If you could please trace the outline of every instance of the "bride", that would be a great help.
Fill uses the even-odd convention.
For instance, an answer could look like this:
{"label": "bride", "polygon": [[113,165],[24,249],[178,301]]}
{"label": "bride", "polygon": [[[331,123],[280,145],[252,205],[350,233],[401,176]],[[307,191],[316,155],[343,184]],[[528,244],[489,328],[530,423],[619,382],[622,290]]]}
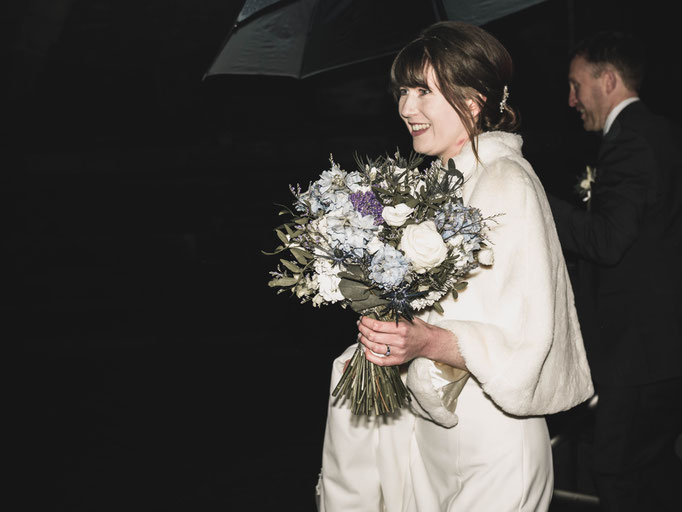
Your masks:
{"label": "bride", "polygon": [[[345,403],[330,398],[318,492],[320,512],[540,511],[549,509],[553,485],[552,456],[544,415],[571,408],[593,395],[593,389],[566,267],[543,188],[529,163],[521,156],[522,138],[514,133],[518,118],[507,102],[513,62],[500,42],[481,28],[457,22],[440,22],[426,29],[422,35],[402,49],[393,62],[391,77],[400,115],[412,135],[414,151],[440,158],[445,165],[450,158],[465,176],[464,201],[480,209],[484,216],[502,213],[489,236],[496,255],[493,265],[479,268],[468,278],[469,286],[456,300],[450,297],[440,301],[445,313],[429,312],[411,322],[384,322],[364,317],[357,323],[366,358],[377,365],[402,365],[408,368],[404,376],[413,397],[410,407],[388,416],[355,417]],[[333,364],[331,386],[333,390],[357,345],[351,345]]]}

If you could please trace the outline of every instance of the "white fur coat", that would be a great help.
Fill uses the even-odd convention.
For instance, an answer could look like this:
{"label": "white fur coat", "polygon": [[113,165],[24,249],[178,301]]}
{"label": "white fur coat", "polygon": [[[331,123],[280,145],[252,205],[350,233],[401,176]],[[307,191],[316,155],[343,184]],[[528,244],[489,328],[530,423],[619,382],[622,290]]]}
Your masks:
{"label": "white fur coat", "polygon": [[[477,269],[468,280],[469,286],[455,300],[450,297],[442,301],[444,315],[432,312],[422,317],[428,322],[452,331],[457,337],[459,347],[469,370],[489,397],[505,412],[519,416],[544,415],[568,409],[593,396],[593,388],[575,308],[573,293],[552,216],[543,187],[528,162],[521,155],[521,136],[502,132],[488,132],[479,137],[478,151],[480,163],[476,161],[470,144],[455,158],[456,166],[465,176],[464,202],[482,210],[484,217],[501,213],[489,234],[494,253],[494,265]],[[438,423],[450,427],[457,422],[452,401],[444,391],[454,377],[425,359],[416,359],[409,367],[407,383],[422,410]]]}

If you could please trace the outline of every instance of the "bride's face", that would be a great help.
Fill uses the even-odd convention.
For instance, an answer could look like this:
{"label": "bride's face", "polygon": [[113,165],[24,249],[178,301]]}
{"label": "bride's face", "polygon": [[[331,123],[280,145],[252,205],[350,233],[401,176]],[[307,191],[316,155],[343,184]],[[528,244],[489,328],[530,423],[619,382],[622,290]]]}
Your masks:
{"label": "bride's face", "polygon": [[434,71],[431,66],[426,66],[425,73],[427,87],[400,87],[399,113],[411,133],[413,140],[413,147],[416,152],[427,155],[440,157],[443,163],[459,153],[468,140],[469,136],[459,115],[443,95],[438,87]]}

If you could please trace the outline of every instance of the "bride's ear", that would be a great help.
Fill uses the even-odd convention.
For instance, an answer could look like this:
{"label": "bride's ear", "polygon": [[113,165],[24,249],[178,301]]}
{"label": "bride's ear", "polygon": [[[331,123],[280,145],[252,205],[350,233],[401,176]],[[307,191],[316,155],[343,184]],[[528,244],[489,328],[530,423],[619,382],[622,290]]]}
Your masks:
{"label": "bride's ear", "polygon": [[479,95],[478,102],[474,99],[468,99],[466,102],[472,117],[477,118],[480,113],[482,105],[486,102],[486,97]]}

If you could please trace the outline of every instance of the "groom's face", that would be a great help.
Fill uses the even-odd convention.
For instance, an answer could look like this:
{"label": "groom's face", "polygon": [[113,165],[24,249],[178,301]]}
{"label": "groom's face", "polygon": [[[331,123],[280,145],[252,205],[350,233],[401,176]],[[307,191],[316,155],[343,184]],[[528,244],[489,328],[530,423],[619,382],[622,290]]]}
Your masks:
{"label": "groom's face", "polygon": [[584,125],[584,129],[588,131],[601,131],[604,127],[609,109],[606,93],[603,73],[597,74],[593,65],[587,62],[583,57],[577,56],[571,62],[569,72],[569,93],[568,104],[579,112]]}

